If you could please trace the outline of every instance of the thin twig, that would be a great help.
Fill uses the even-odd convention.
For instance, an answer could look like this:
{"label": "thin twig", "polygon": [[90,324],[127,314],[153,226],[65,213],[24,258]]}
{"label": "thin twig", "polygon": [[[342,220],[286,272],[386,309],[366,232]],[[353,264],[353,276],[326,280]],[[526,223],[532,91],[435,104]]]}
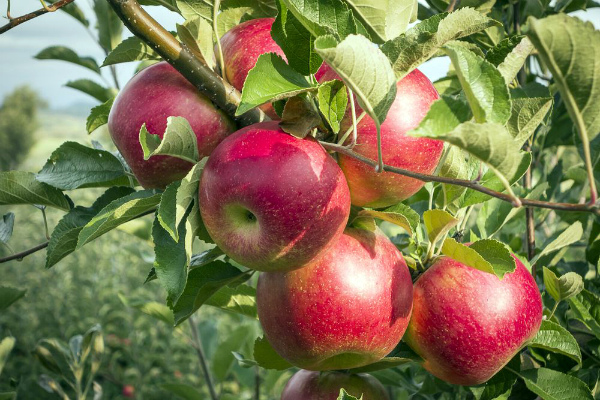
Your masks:
{"label": "thin twig", "polygon": [[20,261],[25,257],[43,249],[47,247],[50,241],[46,241],[46,242],[34,247],[22,252],[14,254],[13,255],[2,258],[0,258],[0,264],[3,263],[14,260],[18,260]]}
{"label": "thin twig", "polygon": [[46,7],[22,16],[13,18],[8,15],[9,19],[8,23],[0,28],[0,34],[4,33],[13,28],[23,23],[49,12],[53,12],[73,2],[75,0],[59,0],[50,7],[46,6]]}
{"label": "thin twig", "polygon": [[220,6],[220,0],[215,0],[213,8],[213,27],[219,59],[219,63],[221,71],[221,75],[224,81],[227,81],[226,73],[225,68],[225,62],[222,48],[220,40],[220,36],[218,30],[218,17]]}
{"label": "thin twig", "polygon": [[191,316],[188,320],[192,333],[194,343],[194,347],[197,353],[201,366],[202,371],[204,375],[212,400],[219,400],[214,387],[208,368],[200,339],[199,333],[196,326],[195,320]]}

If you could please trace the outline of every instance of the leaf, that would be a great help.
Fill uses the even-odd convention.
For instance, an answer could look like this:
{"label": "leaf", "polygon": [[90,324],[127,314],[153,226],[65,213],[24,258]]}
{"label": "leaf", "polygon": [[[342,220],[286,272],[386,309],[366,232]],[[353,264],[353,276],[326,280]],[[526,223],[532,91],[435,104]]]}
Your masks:
{"label": "leaf", "polygon": [[438,209],[424,211],[423,218],[429,241],[433,245],[434,245],[455,226],[458,224],[459,220],[455,218],[448,212]]}
{"label": "leaf", "polygon": [[190,385],[179,383],[167,383],[159,385],[162,389],[172,393],[182,399],[187,400],[206,400],[203,394],[199,392],[196,388]]}
{"label": "leaf", "polygon": [[582,141],[592,140],[600,131],[600,86],[598,82],[600,78],[600,31],[596,30],[592,24],[564,14],[559,14],[540,19],[530,18],[525,29],[526,33],[537,49],[539,57],[552,74],[556,85],[569,114],[577,129]]}
{"label": "leaf", "polygon": [[357,25],[352,13],[348,6],[340,0],[330,0],[324,2],[320,0],[283,0],[289,12],[293,14],[310,33],[315,37],[331,34],[337,38],[342,39],[349,35],[358,33],[357,29]]}
{"label": "leaf", "polygon": [[186,212],[193,203],[193,207],[188,218],[188,222],[194,222],[187,228],[192,228],[189,232],[195,235],[199,235],[202,240],[208,243],[213,243],[205,228],[200,216],[199,209],[198,193],[201,174],[207,159],[206,157],[192,168],[188,174],[182,179],[180,187],[177,192],[176,205],[176,218],[175,223],[177,227],[184,218]]}
{"label": "leaf", "polygon": [[146,314],[158,320],[162,321],[166,323],[170,326],[174,326],[174,320],[172,311],[168,308],[165,304],[153,301],[146,301],[126,298],[123,294],[119,294],[119,298],[125,306],[137,309]]}
{"label": "leaf", "polygon": [[14,346],[16,341],[14,337],[5,337],[0,343],[0,374],[1,374],[4,367],[8,358],[8,357]]}
{"label": "leaf", "polygon": [[96,26],[98,33],[98,41],[100,45],[107,53],[113,50],[122,40],[123,24],[108,2],[104,0],[94,0],[94,4],[93,6],[97,21]]}
{"label": "leaf", "polygon": [[175,181],[167,186],[162,195],[157,214],[157,218],[163,229],[167,231],[175,242],[178,242],[179,238],[178,228],[179,224],[176,223],[176,198],[177,192],[181,184],[181,181]]}
{"label": "leaf", "polygon": [[571,358],[580,364],[582,362],[580,349],[578,343],[570,332],[560,325],[554,322],[543,319],[540,329],[537,334],[528,344],[528,346],[545,349],[546,350],[561,354]]}
{"label": "leaf", "polygon": [[93,57],[80,57],[76,52],[69,48],[64,46],[52,46],[46,48],[33,57],[40,60],[57,60],[69,62],[86,68],[100,74],[100,69]]}
{"label": "leaf", "polygon": [[579,294],[584,288],[583,278],[578,274],[574,272],[569,272],[563,275],[559,278],[555,275],[553,271],[543,266],[543,277],[546,290],[557,302],[568,299]]}
{"label": "leaf", "polygon": [[136,36],[132,36],[122,41],[108,54],[103,62],[102,67],[123,63],[135,61],[150,60],[157,60],[161,58],[152,48]]}
{"label": "leaf", "polygon": [[65,84],[65,86],[78,90],[93,97],[99,101],[104,103],[114,97],[115,93],[110,89],[106,88],[99,84],[91,80],[87,79],[77,79],[79,80],[70,81]]}
{"label": "leaf", "polygon": [[274,53],[267,53],[261,55],[258,59],[255,66],[249,72],[243,87],[241,100],[235,115],[237,116],[241,115],[250,110],[263,104],[295,96],[301,93],[317,89],[309,83],[305,77],[287,65],[281,57]]}
{"label": "leaf", "polygon": [[252,318],[257,320],[256,295],[256,288],[243,284],[233,288],[225,285],[203,303],[226,311]]}
{"label": "leaf", "polygon": [[396,79],[387,57],[365,37],[360,35],[351,35],[338,44],[334,37],[330,36],[319,37],[315,42],[315,48],[329,66],[341,77],[344,82],[357,96],[359,105],[375,122],[378,132],[396,96]]}
{"label": "leaf", "polygon": [[251,337],[248,333],[250,327],[246,326],[240,326],[235,329],[227,333],[226,339],[225,337],[216,349],[211,360],[212,368],[216,380],[220,382],[225,380],[235,360],[234,356],[232,353],[242,348]]}
{"label": "leaf", "polygon": [[560,372],[545,368],[538,368],[536,369],[530,369],[518,372],[511,369],[514,374],[523,379],[528,389],[545,400],[582,400],[586,399],[590,400],[594,399],[589,389],[584,382],[574,376],[565,374]]}
{"label": "leaf", "polygon": [[506,273],[510,273],[514,271],[516,267],[516,263],[510,252],[504,244],[498,241],[491,239],[485,239],[479,240],[468,246],[462,244],[451,238],[447,238],[444,242],[442,248],[442,253],[447,256],[463,264],[476,269],[493,274],[502,279]]}
{"label": "leaf", "polygon": [[[471,179],[475,179],[480,164],[479,160],[469,156],[469,154],[463,150],[455,146],[448,146],[447,153],[444,157],[444,162],[439,171],[439,176],[447,177],[457,179],[463,179],[467,180]],[[446,204],[450,204],[459,199],[465,193],[467,189],[460,186],[448,184],[442,184],[443,192]]]}
{"label": "leaf", "polygon": [[530,138],[552,108],[553,100],[551,97],[534,98],[529,97],[523,98],[514,98],[513,96],[511,115],[506,125],[510,134],[514,137],[517,144],[522,145]]}
{"label": "leaf", "polygon": [[509,92],[503,77],[494,65],[462,46],[450,42],[443,47],[449,56],[473,113],[475,121],[481,123],[488,122],[504,124],[509,120],[511,102]]}
{"label": "leaf", "polygon": [[295,96],[288,100],[285,105],[279,126],[287,133],[299,138],[303,138],[307,136],[313,128],[322,125],[322,121],[319,113],[315,108],[314,103],[307,99],[301,96]]}
{"label": "leaf", "polygon": [[329,125],[336,134],[340,131],[342,119],[344,118],[348,102],[348,96],[345,86],[342,81],[336,79],[324,83],[319,86],[317,96],[319,105],[319,109]]}
{"label": "leaf", "polygon": [[154,210],[160,201],[161,195],[156,193],[152,190],[142,190],[130,194],[113,201],[106,206],[84,226],[79,235],[77,249],[120,225],[138,217],[142,214],[148,213]]}
{"label": "leaf", "polygon": [[74,142],[66,142],[54,151],[42,169],[36,176],[37,180],[63,190],[71,190],[83,187],[101,187],[117,185],[127,185],[128,178],[121,162],[108,151],[93,149]]}
{"label": "leaf", "polygon": [[415,234],[420,222],[420,218],[418,213],[408,206],[402,203],[398,203],[383,210],[379,210],[367,209],[361,210],[358,214],[359,217],[366,216],[380,219],[397,225],[405,229],[411,236]]}
{"label": "leaf", "polygon": [[[517,377],[505,367],[496,374],[482,386],[469,388],[474,392],[476,400],[508,400],[511,390],[517,379]],[[516,363],[516,368],[519,368],[520,361],[517,358]],[[512,360],[508,365],[510,366],[513,362]]]}
{"label": "leaf", "polygon": [[568,298],[570,309],[576,318],[592,331],[596,338],[600,339],[600,298],[593,293],[585,289],[584,289],[579,293],[572,297]]}
{"label": "leaf", "polygon": [[559,235],[557,238],[547,245],[545,245],[542,251],[531,260],[531,265],[533,265],[542,257],[546,255],[550,254],[574,243],[579,241],[583,235],[583,229],[582,225],[580,221],[576,221]]}
{"label": "leaf", "polygon": [[277,354],[271,345],[265,337],[260,337],[255,340],[253,354],[254,358],[260,367],[267,369],[272,369],[281,371],[292,367],[292,365]]}
{"label": "leaf", "polygon": [[12,287],[6,286],[0,286],[0,312],[5,310],[11,305],[21,298],[26,294],[26,290],[23,290]]}
{"label": "leaf", "polygon": [[461,124],[470,120],[473,116],[470,107],[464,100],[449,96],[442,95],[441,97],[433,102],[425,117],[421,121],[419,125],[409,133],[415,136],[423,136],[434,137],[451,132]]}
{"label": "leaf", "polygon": [[78,206],[69,211],[59,222],[53,230],[46,253],[46,268],[50,268],[66,256],[76,250],[79,234],[84,226],[106,206],[113,201],[127,195],[131,194],[134,190],[127,187],[112,187],[105,192],[101,197],[97,199],[90,208]]}
{"label": "leaf", "polygon": [[15,218],[15,213],[10,212],[5,214],[0,221],[0,242],[6,244],[10,239],[12,235],[13,231],[14,224]]}
{"label": "leaf", "polygon": [[272,26],[271,35],[273,39],[283,51],[286,56],[290,66],[303,75],[307,75],[314,74],[318,70],[322,63],[322,59],[314,50],[314,38],[311,34],[291,12],[289,12],[285,4],[282,0],[277,0],[277,4],[279,12]]}
{"label": "leaf", "polygon": [[442,47],[449,42],[472,34],[493,26],[499,26],[500,23],[471,8],[463,8],[448,14],[444,13],[436,15],[416,25],[397,38],[387,42],[382,46],[382,50],[390,60],[397,79],[400,80],[414,69],[430,58]]}
{"label": "leaf", "polygon": [[196,18],[201,17],[212,23],[213,19],[213,14],[214,0],[176,0],[176,4],[185,20],[191,20]]}
{"label": "leaf", "polygon": [[0,205],[31,204],[44,205],[68,211],[71,207],[69,202],[65,196],[60,190],[41,182],[38,182],[35,178],[35,174],[21,171],[10,171],[8,172],[0,172]]}
{"label": "leaf", "polygon": [[111,108],[115,98],[113,97],[109,99],[109,100],[102,104],[92,108],[88,117],[86,121],[86,129],[89,135],[90,134],[97,129],[102,126],[108,123],[108,119]]}
{"label": "leaf", "polygon": [[[153,223],[152,234],[155,256],[154,269],[161,285],[167,293],[167,303],[171,309],[182,295],[186,286],[186,281],[188,278],[188,269],[189,259],[185,247],[185,241],[175,242],[169,233],[160,224],[157,217]],[[186,229],[185,223],[178,227],[178,235],[185,235]],[[177,315],[174,311],[176,321]]]}
{"label": "leaf", "polygon": [[173,309],[175,316],[175,320],[176,326],[180,324],[192,315],[196,311],[212,296],[221,288],[239,279],[245,273],[230,264],[217,260],[203,266],[189,270],[187,282],[181,295],[174,305]]}
{"label": "leaf", "polygon": [[[89,22],[86,17],[83,11],[74,3],[69,4],[59,9],[68,14],[78,21],[83,25],[88,28]],[[47,3],[54,4],[57,0],[47,0]]]}
{"label": "leaf", "polygon": [[360,20],[376,43],[382,43],[388,40],[395,38],[404,32],[410,23],[414,21],[413,16],[413,12],[418,5],[416,0],[394,0],[390,1],[372,0],[347,0],[347,3],[352,10],[356,18]]}
{"label": "leaf", "polygon": [[185,44],[196,52],[200,54],[201,57],[212,70],[216,67],[216,63],[214,49],[214,35],[212,26],[208,21],[199,17],[194,19],[186,21],[183,25],[177,25],[177,30],[180,38]]}
{"label": "leaf", "polygon": [[167,126],[162,139],[159,135],[151,134],[147,131],[145,123],[140,130],[139,140],[143,150],[145,161],[151,157],[157,155],[166,155],[176,157],[194,163],[199,161],[199,155],[196,136],[188,121],[182,117],[174,117],[172,116],[167,118]]}
{"label": "leaf", "polygon": [[386,369],[391,368],[416,361],[410,358],[398,357],[385,357],[379,361],[362,367],[354,368],[349,370],[349,373],[353,374],[364,373],[372,372]]}
{"label": "leaf", "polygon": [[348,394],[344,388],[340,389],[340,392],[338,397],[337,400],[362,400],[363,398],[362,396],[359,398],[353,396]]}
{"label": "leaf", "polygon": [[535,48],[527,37],[523,37],[520,41],[506,56],[502,62],[498,66],[498,70],[504,78],[507,85],[508,84],[513,81],[524,64],[527,58]]}

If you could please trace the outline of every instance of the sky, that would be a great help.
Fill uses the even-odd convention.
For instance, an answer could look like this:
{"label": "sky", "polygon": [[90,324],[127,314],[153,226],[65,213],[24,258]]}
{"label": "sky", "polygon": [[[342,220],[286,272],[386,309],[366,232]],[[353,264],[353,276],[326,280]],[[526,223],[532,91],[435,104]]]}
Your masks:
{"label": "sky", "polygon": [[[41,16],[18,26],[0,36],[0,99],[20,85],[28,84],[36,89],[49,104],[51,108],[60,109],[71,107],[97,104],[96,100],[82,93],[64,86],[69,80],[87,78],[103,83],[102,79],[97,74],[82,67],[61,61],[47,60],[37,60],[32,57],[48,46],[62,45],[72,48],[80,55],[94,57],[100,65],[104,58],[104,53],[92,38],[84,26],[64,12],[56,12]],[[180,16],[161,7],[147,7],[148,12],[169,30],[175,30],[175,24],[184,22]],[[427,63],[420,68],[432,81],[444,76],[449,63],[447,59],[439,58]],[[11,0],[11,15],[16,16],[24,14],[40,8],[40,2],[36,0]],[[133,74],[136,63],[128,63],[117,66],[120,84],[123,85]],[[594,22],[595,26],[600,28],[600,8],[589,12],[577,13],[580,18]],[[91,0],[76,0],[77,4],[94,24]],[[0,0],[0,15],[4,15],[7,5],[7,0]],[[110,79],[108,71],[104,71],[104,79]],[[131,36],[128,31],[124,28],[124,36]],[[4,24],[6,19],[0,18],[0,24]]]}

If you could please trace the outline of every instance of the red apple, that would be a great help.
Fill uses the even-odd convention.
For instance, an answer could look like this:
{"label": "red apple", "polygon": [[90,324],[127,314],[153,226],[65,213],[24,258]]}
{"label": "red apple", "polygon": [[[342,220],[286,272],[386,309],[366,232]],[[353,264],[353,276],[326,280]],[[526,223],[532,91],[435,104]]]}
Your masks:
{"label": "red apple", "polygon": [[350,196],[346,181],[338,165],[314,138],[299,139],[287,134],[281,130],[276,122],[272,121],[252,125],[240,130],[223,141],[211,155],[203,171],[199,193],[200,210],[206,227],[213,240],[229,257],[247,267],[263,271],[297,269],[319,255],[343,232],[348,219],[350,207]]}
{"label": "red apple", "polygon": [[411,277],[402,255],[391,241],[380,231],[372,232],[360,229],[348,229],[320,259],[302,268],[289,272],[267,272],[260,275],[257,287],[257,306],[259,318],[266,337],[278,354],[297,367],[309,370],[326,370],[355,368],[378,361],[394,349],[404,334],[411,314],[413,289]]}
{"label": "red apple", "polygon": [[135,387],[132,385],[124,385],[122,389],[122,396],[128,398],[134,398],[135,396]]}
{"label": "red apple", "polygon": [[476,385],[487,381],[515,356],[526,342],[534,337],[540,328],[542,317],[542,302],[540,293],[534,279],[521,262],[515,258],[517,266],[515,271],[505,275],[502,281],[494,275],[467,266],[449,258],[440,258],[415,282],[413,313],[405,339],[409,346],[424,359],[424,367],[435,376],[452,384],[467,385]]}
{"label": "red apple", "polygon": [[128,82],[116,98],[109,115],[108,127],[113,141],[131,168],[133,173],[141,185],[146,188],[163,188],[173,181],[183,178],[193,166],[191,162],[168,156],[154,156],[147,160],[143,160],[143,153],[139,140],[140,129],[145,122],[148,132],[163,137],[169,116],[177,116],[186,118],[196,134],[200,156],[208,156],[221,140],[235,130],[235,126],[225,113],[219,110],[175,69],[166,62],[160,62],[144,69]]}
{"label": "red apple", "polygon": [[[381,128],[381,135],[384,164],[420,173],[431,174],[437,168],[443,149],[443,142],[425,138],[408,137],[405,133],[418,126],[428,111],[431,104],[440,97],[433,85],[425,75],[416,69],[397,83],[396,97]],[[377,208],[393,205],[413,195],[424,185],[423,181],[388,172],[378,173],[370,166],[351,157],[339,154],[339,163],[348,181],[351,193],[352,205]],[[370,117],[366,116],[357,124],[357,144],[354,151],[373,160],[378,160],[376,125]],[[340,78],[327,64],[323,64],[316,76],[319,83]],[[343,128],[342,133],[351,126],[351,116],[348,111],[342,124]],[[358,107],[357,116],[363,111]]]}
{"label": "red apple", "polygon": [[347,393],[357,398],[361,398],[364,400],[390,400],[382,384],[375,378],[367,374],[348,374],[340,372],[317,372],[302,370],[292,376],[286,385],[282,393],[281,400],[337,400],[341,389],[345,389]]}
{"label": "red apple", "polygon": [[[225,67],[225,71],[227,79],[237,90],[242,91],[247,76],[249,72],[255,65],[260,55],[267,53],[275,53],[281,56],[285,60],[286,58],[282,50],[272,38],[270,33],[274,18],[263,18],[246,21],[236,26],[227,32],[221,39],[221,45],[223,52]],[[260,107],[272,119],[279,119],[270,103]]]}

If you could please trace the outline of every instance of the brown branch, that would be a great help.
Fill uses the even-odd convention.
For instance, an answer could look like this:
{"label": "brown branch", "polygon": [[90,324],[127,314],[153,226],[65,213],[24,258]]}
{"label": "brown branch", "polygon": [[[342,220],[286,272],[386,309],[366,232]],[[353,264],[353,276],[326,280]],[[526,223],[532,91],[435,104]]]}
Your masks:
{"label": "brown branch", "polygon": [[13,28],[23,23],[49,12],[53,12],[73,2],[75,0],[59,0],[50,7],[46,8],[42,8],[33,12],[24,15],[19,17],[13,18],[9,16],[9,22],[5,25],[0,28],[0,34],[4,33]]}
{"label": "brown branch", "polygon": [[[506,202],[513,203],[510,195],[492,190],[475,181],[465,180],[424,174],[390,166],[384,165],[383,170],[420,180],[426,182],[437,182],[465,187],[488,195],[497,198]],[[600,216],[600,209],[597,205],[562,203],[558,203],[522,198],[518,198],[524,207],[533,207],[575,212],[590,212]],[[377,161],[365,157],[343,146],[332,143],[321,141],[322,146],[326,149],[340,153],[356,159],[374,168],[377,168]]]}
{"label": "brown branch", "polygon": [[[172,65],[202,93],[208,97],[229,115],[233,117],[241,99],[241,94],[235,88],[225,81],[217,74],[202,60],[198,58],[146,12],[136,0],[107,0],[119,17],[131,32],[147,44],[163,58]],[[260,109],[256,108],[236,118],[243,125],[249,125],[269,118]]]}
{"label": "brown branch", "polygon": [[20,261],[25,257],[32,254],[45,248],[49,245],[49,241],[46,241],[46,242],[34,247],[22,252],[14,254],[13,255],[2,258],[0,258],[0,263],[4,263],[9,261],[16,260]]}

